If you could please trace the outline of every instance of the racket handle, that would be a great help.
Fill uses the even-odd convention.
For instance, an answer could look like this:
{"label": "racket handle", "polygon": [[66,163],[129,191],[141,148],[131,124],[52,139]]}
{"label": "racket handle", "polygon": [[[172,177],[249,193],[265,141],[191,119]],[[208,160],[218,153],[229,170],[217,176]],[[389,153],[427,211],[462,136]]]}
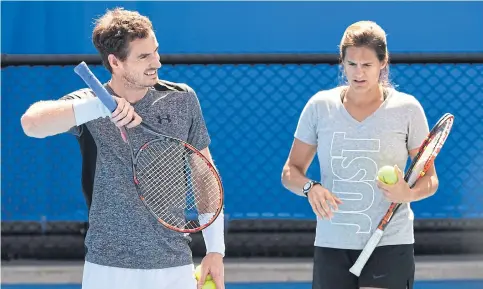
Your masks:
{"label": "racket handle", "polygon": [[361,253],[356,261],[349,271],[358,277],[360,276],[362,270],[372,254],[374,250],[377,246],[383,235],[383,231],[379,229],[377,229],[371,237]]}
{"label": "racket handle", "polygon": [[[93,91],[96,95],[107,108],[113,113],[117,107],[117,103],[111,95],[105,88],[89,68],[84,61],[77,65],[74,70],[84,81]],[[120,128],[121,135],[124,141],[128,143],[127,134],[125,127]]]}
{"label": "racket handle", "polygon": [[117,103],[114,99],[91,71],[85,62],[82,62],[73,69],[84,81],[93,91],[96,95],[101,101],[112,113],[117,107]]}

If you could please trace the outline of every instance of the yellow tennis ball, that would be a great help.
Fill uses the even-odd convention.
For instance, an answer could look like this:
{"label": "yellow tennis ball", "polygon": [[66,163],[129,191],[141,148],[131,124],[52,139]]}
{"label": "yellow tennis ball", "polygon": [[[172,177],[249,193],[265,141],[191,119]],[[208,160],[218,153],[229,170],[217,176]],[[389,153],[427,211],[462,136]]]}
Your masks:
{"label": "yellow tennis ball", "polygon": [[202,289],[216,289],[215,283],[213,281],[209,280],[210,281],[206,281],[204,285],[203,284]]}
{"label": "yellow tennis ball", "polygon": [[[201,265],[198,265],[195,269],[195,276],[196,280],[199,280],[201,276]],[[210,274],[208,274],[205,279],[205,281],[209,281],[213,279],[212,278]]]}
{"label": "yellow tennis ball", "polygon": [[390,185],[394,184],[398,181],[398,177],[394,167],[392,166],[387,165],[380,168],[378,172],[378,179],[383,182]]}

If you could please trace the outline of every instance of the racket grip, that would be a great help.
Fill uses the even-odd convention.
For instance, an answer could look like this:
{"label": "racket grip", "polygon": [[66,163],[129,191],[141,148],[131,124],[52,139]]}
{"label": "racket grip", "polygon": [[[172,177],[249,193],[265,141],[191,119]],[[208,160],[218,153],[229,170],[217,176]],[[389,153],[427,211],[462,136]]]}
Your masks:
{"label": "racket grip", "polygon": [[371,237],[361,253],[356,261],[349,271],[358,277],[360,276],[362,270],[372,254],[374,250],[377,246],[383,235],[383,231],[379,229],[377,229]]}
{"label": "racket grip", "polygon": [[101,101],[112,113],[117,107],[117,103],[92,72],[89,68],[85,62],[82,62],[73,69],[84,81],[93,91],[95,94]]}

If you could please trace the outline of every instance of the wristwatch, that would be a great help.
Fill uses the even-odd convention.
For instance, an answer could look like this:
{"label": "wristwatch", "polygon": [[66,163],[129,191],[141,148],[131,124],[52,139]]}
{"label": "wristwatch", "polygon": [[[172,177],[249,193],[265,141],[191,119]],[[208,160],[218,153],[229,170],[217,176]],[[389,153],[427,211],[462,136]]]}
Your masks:
{"label": "wristwatch", "polygon": [[303,188],[303,192],[306,197],[308,193],[313,186],[317,184],[321,185],[321,183],[316,181],[311,180],[306,183],[305,184]]}

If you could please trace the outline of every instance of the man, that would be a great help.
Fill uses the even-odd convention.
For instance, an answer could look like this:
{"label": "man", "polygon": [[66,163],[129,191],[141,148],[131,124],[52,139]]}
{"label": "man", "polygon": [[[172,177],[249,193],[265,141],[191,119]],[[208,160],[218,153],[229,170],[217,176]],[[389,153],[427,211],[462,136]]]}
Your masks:
{"label": "man", "polygon": [[[145,134],[138,126],[142,120],[161,132],[189,142],[198,149],[212,162],[209,147],[210,139],[196,94],[188,85],[159,80],[157,72],[161,65],[158,52],[158,44],[150,20],[136,12],[118,8],[109,11],[97,20],[93,33],[93,43],[100,54],[104,65],[112,75],[105,87],[117,100],[117,109],[111,114],[90,89],[81,89],[68,94],[58,100],[35,102],[23,115],[21,121],[25,134],[32,137],[42,138],[66,132],[74,134],[78,139],[83,158],[82,182],[89,209],[89,227],[86,237],[86,253],[82,287],[86,289],[125,288],[133,289],[166,288],[195,289],[196,285],[188,236],[167,229],[156,221],[142,204],[132,182],[131,161],[128,146],[123,142],[117,127],[126,126],[140,142],[153,137]],[[222,213],[214,223],[203,231],[207,252],[202,261],[202,275],[198,284],[200,288],[208,273],[212,276],[218,289],[224,289],[223,270],[224,242]]]}

